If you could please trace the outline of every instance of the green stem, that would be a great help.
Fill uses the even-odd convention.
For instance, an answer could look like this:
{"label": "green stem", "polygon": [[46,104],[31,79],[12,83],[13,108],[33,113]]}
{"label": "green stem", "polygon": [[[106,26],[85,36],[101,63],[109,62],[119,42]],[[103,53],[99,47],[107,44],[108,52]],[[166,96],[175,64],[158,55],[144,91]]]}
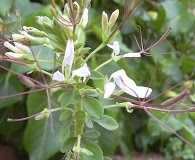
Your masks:
{"label": "green stem", "polygon": [[93,70],[96,71],[108,64],[112,62],[114,60],[112,58],[108,60],[103,63]]}
{"label": "green stem", "polygon": [[195,135],[193,131],[186,125],[181,122],[183,128],[184,127],[194,138],[195,136]]}
{"label": "green stem", "polygon": [[[76,117],[75,122],[75,136],[81,135],[83,132],[84,122],[84,118],[80,118]],[[83,108],[82,103],[78,103],[77,105],[76,103],[76,113],[80,111],[83,111]]]}
{"label": "green stem", "polygon": [[83,60],[82,66],[96,53],[106,45],[106,43],[104,42],[102,43],[92,52],[88,55],[84,61]]}
{"label": "green stem", "polygon": [[132,109],[133,105],[130,103],[125,103],[127,102],[123,103],[117,103],[113,105],[104,106],[103,109],[113,108],[122,107],[126,108],[127,107],[131,107]]}
{"label": "green stem", "polygon": [[41,70],[41,72],[49,76],[52,76],[52,74],[44,70]]}

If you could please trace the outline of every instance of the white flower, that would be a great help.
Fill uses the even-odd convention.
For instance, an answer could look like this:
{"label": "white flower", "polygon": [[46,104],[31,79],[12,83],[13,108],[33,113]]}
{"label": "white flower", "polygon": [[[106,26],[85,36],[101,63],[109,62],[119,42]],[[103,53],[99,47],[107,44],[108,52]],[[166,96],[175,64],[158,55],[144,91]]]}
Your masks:
{"label": "white flower", "polygon": [[[77,69],[73,71],[72,72],[72,78],[74,78],[74,76],[83,77],[83,82],[85,81],[88,76],[90,76],[91,73],[90,72],[87,66],[87,64],[84,65],[84,66]],[[52,79],[53,80],[55,80],[59,82],[63,82],[65,79],[65,77],[61,72],[57,71],[53,74]]]}
{"label": "white flower", "polygon": [[114,45],[108,44],[106,45],[111,48],[112,49],[113,49],[112,57],[113,57],[115,61],[117,61],[122,58],[127,57],[141,57],[141,54],[139,52],[135,53],[127,53],[123,55],[118,56],[120,52],[120,47],[118,43],[118,41],[114,41],[113,44]]}
{"label": "white flower", "polygon": [[52,76],[52,80],[55,80],[59,82],[63,82],[65,79],[64,75],[60,72],[58,71],[56,71]]}
{"label": "white flower", "polygon": [[72,78],[74,78],[74,76],[83,77],[83,83],[86,79],[86,77],[90,76],[91,73],[90,72],[88,67],[86,63],[85,62],[84,66],[77,69],[72,72]]}
{"label": "white flower", "polygon": [[[147,97],[151,94],[152,90],[151,88],[141,86],[137,86],[135,82],[127,76],[124,70],[119,70],[115,72],[110,76],[109,82],[105,85],[105,91],[104,98],[109,98],[110,96],[113,92],[115,88],[115,85],[112,83],[115,83],[121,90],[130,95],[139,98],[143,98]],[[115,82],[110,82],[111,80],[112,78],[114,81]]]}
{"label": "white flower", "polygon": [[68,39],[65,52],[64,58],[62,64],[62,73],[64,73],[64,68],[65,66],[69,66],[71,69],[74,58],[74,43],[72,39]]}

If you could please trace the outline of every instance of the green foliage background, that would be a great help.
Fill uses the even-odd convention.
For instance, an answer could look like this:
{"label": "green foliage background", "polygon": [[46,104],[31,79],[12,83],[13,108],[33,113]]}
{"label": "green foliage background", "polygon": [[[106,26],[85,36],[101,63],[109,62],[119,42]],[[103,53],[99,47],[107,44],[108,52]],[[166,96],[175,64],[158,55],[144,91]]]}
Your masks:
{"label": "green foliage background", "polygon": [[[116,39],[120,44],[122,53],[139,50],[133,35],[137,37],[140,43],[139,25],[141,29],[144,41],[146,41],[149,29],[152,33],[148,44],[160,38],[170,25],[173,29],[167,39],[161,44],[151,50],[152,56],[144,56],[140,59],[123,59],[117,63],[109,65],[102,69],[103,74],[109,75],[122,67],[138,85],[148,86],[152,78],[153,80],[151,86],[153,90],[152,97],[162,92],[186,78],[195,72],[195,2],[192,0],[160,0],[156,1],[146,0],[144,4],[138,11],[129,21],[125,23]],[[119,128],[114,131],[108,131],[99,126],[95,126],[102,134],[99,139],[99,143],[105,155],[113,154],[116,152],[127,155],[131,154],[136,150],[143,152],[154,151],[163,153],[169,159],[179,158],[180,159],[193,159],[195,155],[193,150],[178,139],[173,137],[171,133],[147,115],[144,111],[136,110],[131,114],[127,113],[125,109],[109,109],[106,113],[116,119],[119,124]],[[35,113],[42,110],[46,104],[43,100],[45,95],[40,92],[29,95],[22,95],[6,99],[0,100],[0,144],[13,147],[18,152],[20,157],[25,157],[30,150],[35,151],[34,156],[38,156],[41,160],[46,159],[56,159],[61,157],[58,147],[57,136],[51,134],[48,119],[37,122],[31,119],[28,123],[41,123],[32,128],[27,127],[27,122],[9,123],[5,122],[7,118],[21,118]],[[14,14],[14,9],[18,9],[22,25],[39,27],[36,23],[34,17],[37,15],[42,15],[51,16],[49,2],[46,0],[39,1],[40,3],[31,2],[28,0],[1,0],[0,11],[0,15],[12,31],[14,30],[13,25],[16,21]],[[102,11],[106,11],[109,15],[116,9],[120,9],[120,17],[118,21],[122,20],[123,14],[124,0],[92,0],[92,4],[89,13],[89,23],[86,30],[86,46],[90,46],[93,50],[101,43],[101,15]],[[160,113],[152,112],[154,115],[180,134],[193,144],[195,144],[195,113],[175,116]],[[0,72],[0,97],[23,92],[27,90],[19,81],[15,75],[1,69]],[[111,50],[107,48],[103,48],[96,56],[92,58],[89,66],[95,68],[102,62],[110,58]],[[4,62],[0,62],[4,66],[9,67],[13,70],[22,73],[28,72],[24,68]],[[52,95],[52,105],[57,106],[57,95]],[[161,102],[167,98],[165,94],[154,101],[156,103]],[[182,85],[174,89],[176,93],[180,92],[186,87]],[[10,12],[12,23],[6,16],[6,11]],[[51,70],[51,66],[47,64],[43,64],[47,70]],[[93,83],[94,86],[100,88],[99,83]],[[34,72],[31,76],[40,79]],[[54,127],[59,128],[58,124],[54,122]],[[174,52],[172,54],[162,54],[162,53]],[[109,103],[103,99],[104,105]],[[42,55],[48,52],[42,50]],[[36,159],[31,154],[30,159]],[[54,115],[56,122],[58,115]],[[187,100],[188,105],[193,105]],[[3,54],[3,49],[0,54]],[[192,95],[194,90],[192,89]]]}

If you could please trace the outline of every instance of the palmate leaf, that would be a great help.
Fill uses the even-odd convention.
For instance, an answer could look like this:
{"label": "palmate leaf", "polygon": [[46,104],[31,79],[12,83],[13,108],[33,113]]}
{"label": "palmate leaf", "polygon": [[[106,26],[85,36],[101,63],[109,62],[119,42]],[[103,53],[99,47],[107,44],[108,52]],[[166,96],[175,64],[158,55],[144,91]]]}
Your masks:
{"label": "palmate leaf", "polygon": [[[51,132],[51,130],[49,122],[49,118],[46,118],[39,121],[35,121],[34,119],[29,120],[24,135],[24,146],[28,153],[30,158],[30,160],[46,160],[57,152],[59,151],[59,142],[58,135],[54,133]],[[43,109],[47,107],[46,95],[44,91],[43,92],[39,92],[31,94],[28,97],[27,103],[28,115],[32,115],[43,110]],[[55,118],[55,116],[53,113],[54,121],[53,119],[54,125],[56,131],[57,124],[55,125],[58,121],[58,118]],[[51,102],[54,98],[57,99],[55,97],[51,97]]]}

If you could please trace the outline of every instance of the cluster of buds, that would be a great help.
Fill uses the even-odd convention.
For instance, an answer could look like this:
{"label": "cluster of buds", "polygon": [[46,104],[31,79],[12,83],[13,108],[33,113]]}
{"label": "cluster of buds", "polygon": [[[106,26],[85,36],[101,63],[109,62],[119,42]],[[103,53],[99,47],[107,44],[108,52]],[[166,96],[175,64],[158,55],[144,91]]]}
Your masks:
{"label": "cluster of buds", "polygon": [[103,31],[102,35],[103,41],[107,41],[109,36],[110,36],[111,30],[113,26],[118,18],[119,14],[119,10],[118,9],[114,11],[111,15],[109,20],[108,21],[108,16],[105,12],[104,10],[102,13],[102,33]]}
{"label": "cluster of buds", "polygon": [[8,48],[8,49],[12,51],[10,52],[11,51],[5,53],[5,55],[11,59],[20,60],[26,59],[31,60],[33,60],[33,57],[31,49],[29,47],[17,42],[14,42],[14,45],[13,45],[7,41],[4,44],[4,46]]}
{"label": "cluster of buds", "polygon": [[[80,2],[75,2],[69,1],[66,3],[65,3],[63,12],[62,12],[57,8],[54,0],[51,0],[53,9],[50,10],[55,18],[56,23],[60,26],[61,26],[64,31],[65,32],[68,39],[78,39],[76,38],[80,35],[82,29],[85,28],[88,22],[88,5],[90,2],[91,1],[87,0]],[[76,36],[78,36],[77,37],[73,37]],[[83,4],[80,4],[81,3]]]}

